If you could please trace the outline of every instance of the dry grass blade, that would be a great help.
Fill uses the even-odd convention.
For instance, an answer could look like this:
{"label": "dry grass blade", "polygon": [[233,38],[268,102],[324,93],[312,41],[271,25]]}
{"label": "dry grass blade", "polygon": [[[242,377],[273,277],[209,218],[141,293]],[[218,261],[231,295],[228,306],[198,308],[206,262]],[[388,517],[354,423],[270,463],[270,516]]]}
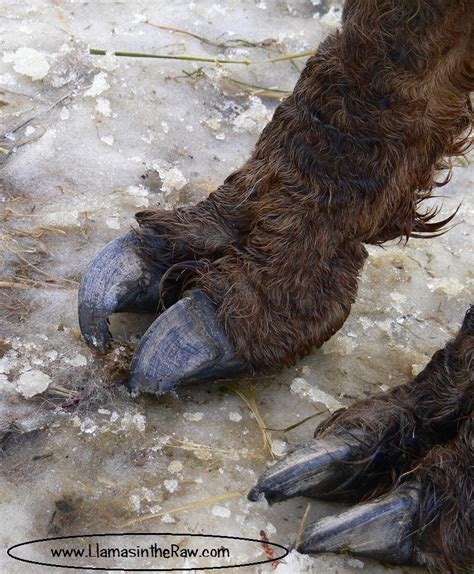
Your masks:
{"label": "dry grass blade", "polygon": [[[238,451],[234,448],[230,449],[225,449],[190,441],[187,439],[181,439],[174,436],[169,438],[170,441],[163,445],[163,448],[179,449],[187,451],[204,451],[221,455],[227,455],[234,456],[237,454],[242,457],[257,459],[262,459],[261,451],[254,451],[242,450]],[[169,436],[164,433],[160,433],[164,436]]]}
{"label": "dry grass blade", "polygon": [[167,510],[152,514],[148,514],[126,522],[120,525],[120,527],[127,527],[167,515],[171,515],[188,510],[206,507],[206,506],[234,498],[244,496],[240,491],[234,491],[233,492],[223,495],[214,496],[199,500]]}
{"label": "dry grass blade", "polygon": [[302,534],[311,508],[311,503],[308,503],[298,528],[295,540],[295,544],[294,546],[296,550],[298,549],[301,539]]}
{"label": "dry grass blade", "polygon": [[277,39],[269,39],[261,41],[251,41],[241,38],[234,38],[221,42],[181,29],[164,25],[160,25],[147,21],[143,23],[156,28],[173,33],[181,34],[196,39],[205,44],[224,49],[240,46],[257,48],[268,47],[277,43]]}
{"label": "dry grass blade", "polygon": [[31,286],[27,284],[29,283],[5,281],[0,281],[0,288],[3,289],[26,289]]}
{"label": "dry grass blade", "polygon": [[5,214],[9,214],[20,217],[40,217],[40,214],[31,214],[18,212],[12,209],[7,207],[5,210]]}
{"label": "dry grass blade", "polygon": [[151,22],[147,21],[143,23],[148,25],[168,32],[180,34],[188,36],[198,40],[206,44],[216,47],[223,48],[227,47],[225,43],[221,43],[214,41],[202,36],[177,28],[168,26],[155,24]]}
{"label": "dry grass blade", "polygon": [[290,95],[291,93],[290,91],[282,90],[278,89],[268,88],[244,82],[231,77],[225,77],[224,80],[242,86],[243,89],[247,94],[263,97],[281,100]]}
{"label": "dry grass blade", "polygon": [[[7,242],[3,236],[2,241],[2,245],[4,249],[16,257],[37,273],[45,277],[50,281],[56,284],[66,283],[67,284],[76,287],[79,285],[76,281],[64,278],[57,278],[44,271],[29,261],[21,255],[19,251],[9,246]],[[28,252],[34,252],[33,250]]]}
{"label": "dry grass blade", "polygon": [[14,229],[10,230],[11,235],[21,237],[30,237],[34,239],[39,239],[47,232],[60,235],[68,235],[64,230],[54,227],[43,226],[39,226],[29,231],[25,231]]}
{"label": "dry grass blade", "polygon": [[77,398],[80,396],[78,391],[74,389],[68,389],[60,385],[54,384],[49,386],[46,392],[50,395],[69,399],[73,398]]}
{"label": "dry grass blade", "polygon": [[230,389],[241,398],[252,412],[262,435],[263,445],[263,449],[268,451],[273,459],[277,458],[277,456],[273,450],[271,438],[267,430],[267,427],[259,410],[253,390],[249,385],[247,388],[247,394],[244,393],[239,389],[232,385],[229,385]]}

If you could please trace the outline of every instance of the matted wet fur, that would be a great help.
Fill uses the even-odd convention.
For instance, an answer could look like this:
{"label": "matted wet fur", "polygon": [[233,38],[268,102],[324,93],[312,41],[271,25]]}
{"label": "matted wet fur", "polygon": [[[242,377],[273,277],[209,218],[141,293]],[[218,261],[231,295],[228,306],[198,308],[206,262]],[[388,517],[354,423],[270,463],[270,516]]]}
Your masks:
{"label": "matted wet fur", "polygon": [[[237,350],[253,370],[276,370],[291,363],[328,339],[344,324],[356,295],[358,277],[367,254],[363,243],[379,244],[392,238],[435,236],[452,218],[433,223],[434,211],[419,211],[420,202],[431,196],[437,172],[449,167],[449,157],[466,152],[473,115],[468,96],[474,85],[474,12],[470,0],[348,0],[344,8],[342,31],[329,36],[308,61],[291,96],[280,105],[261,135],[250,159],[206,199],[196,205],[170,211],[151,209],[137,213],[143,246],[142,254],[152,260],[171,256],[173,262],[192,269],[186,278],[201,288],[217,303],[221,322]],[[156,252],[149,240],[151,231],[169,240],[170,251],[165,255]]]}
{"label": "matted wet fur", "polygon": [[433,447],[424,458],[420,460],[413,473],[421,482],[424,494],[421,503],[416,545],[418,549],[416,557],[419,563],[424,564],[432,571],[460,572],[472,572],[474,567],[474,512],[473,508],[474,492],[474,415],[471,413],[461,426],[457,437],[444,446],[440,445]]}

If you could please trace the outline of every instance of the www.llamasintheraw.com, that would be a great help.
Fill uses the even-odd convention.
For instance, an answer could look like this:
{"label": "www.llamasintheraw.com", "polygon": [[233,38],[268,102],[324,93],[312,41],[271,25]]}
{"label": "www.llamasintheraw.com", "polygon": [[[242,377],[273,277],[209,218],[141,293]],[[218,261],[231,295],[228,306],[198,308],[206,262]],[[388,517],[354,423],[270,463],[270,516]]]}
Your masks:
{"label": "www.llamasintheraw.com", "polygon": [[166,547],[162,547],[155,543],[149,545],[145,547],[138,546],[130,547],[103,546],[99,543],[95,543],[81,548],[50,548],[51,558],[148,558],[165,559],[180,558],[184,559],[189,558],[230,558],[230,551],[227,547],[209,548],[181,548],[179,544],[171,544]]}

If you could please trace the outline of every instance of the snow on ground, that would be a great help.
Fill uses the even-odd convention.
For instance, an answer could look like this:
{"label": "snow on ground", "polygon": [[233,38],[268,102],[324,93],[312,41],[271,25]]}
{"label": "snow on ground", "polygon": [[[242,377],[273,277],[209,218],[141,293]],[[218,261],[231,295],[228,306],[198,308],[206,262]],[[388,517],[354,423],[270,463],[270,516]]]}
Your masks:
{"label": "snow on ground", "polygon": [[[358,302],[343,329],[324,347],[281,375],[252,383],[210,384],[180,389],[177,396],[130,398],[120,381],[131,353],[127,343],[147,322],[118,317],[113,328],[124,344],[105,358],[94,355],[79,338],[76,311],[78,282],[88,260],[108,241],[125,232],[133,222],[133,213],[142,207],[187,204],[205,196],[242,163],[284,92],[292,89],[304,60],[252,65],[221,65],[183,60],[157,60],[88,55],[88,48],[245,60],[263,60],[314,48],[339,19],[338,5],[321,0],[153,1],[5,0],[0,4],[0,88],[2,189],[0,218],[3,265],[0,287],[0,427],[4,435],[0,495],[2,548],[30,539],[71,534],[114,531],[206,532],[259,538],[262,529],[271,541],[291,545],[308,502],[302,498],[272,507],[247,502],[245,495],[262,470],[289,447],[310,438],[316,424],[337,407],[407,381],[457,329],[472,295],[472,257],[473,197],[468,193],[474,177],[473,167],[461,159],[451,183],[442,190],[445,214],[462,204],[453,230],[442,238],[370,249],[371,256],[363,274]],[[330,555],[311,558],[292,553],[275,572],[412,572],[416,569],[388,568],[372,561]],[[281,430],[310,415],[320,413],[313,420],[290,431],[268,432],[274,455],[265,446],[254,414],[247,405],[254,399],[266,426]],[[13,561],[2,552],[0,570],[7,573],[51,571]],[[340,506],[312,501],[312,517],[325,515]]]}

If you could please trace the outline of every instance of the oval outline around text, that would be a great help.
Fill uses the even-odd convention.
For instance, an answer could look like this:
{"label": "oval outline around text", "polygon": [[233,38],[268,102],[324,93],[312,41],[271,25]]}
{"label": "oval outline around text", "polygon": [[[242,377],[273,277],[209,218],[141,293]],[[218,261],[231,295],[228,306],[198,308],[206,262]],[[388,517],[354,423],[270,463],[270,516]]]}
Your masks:
{"label": "oval outline around text", "polygon": [[[285,558],[291,551],[280,544],[265,540],[265,541],[259,539],[225,535],[182,533],[160,532],[145,533],[141,532],[134,532],[132,533],[116,533],[84,534],[38,539],[20,543],[12,546],[7,549],[7,554],[12,558],[22,562],[58,568],[62,568],[78,570],[141,572],[177,572],[211,570],[222,570],[232,568],[240,568],[271,563]],[[240,564],[234,564],[223,566],[210,566],[183,568],[124,568],[84,566],[71,566],[64,564],[55,564],[30,560],[16,556],[11,551],[21,547],[49,541],[66,540],[81,538],[103,538],[108,536],[124,537],[127,536],[140,536],[185,537],[218,539],[229,540],[239,540],[261,544],[263,543],[280,549],[285,552],[281,555],[270,559]]]}

